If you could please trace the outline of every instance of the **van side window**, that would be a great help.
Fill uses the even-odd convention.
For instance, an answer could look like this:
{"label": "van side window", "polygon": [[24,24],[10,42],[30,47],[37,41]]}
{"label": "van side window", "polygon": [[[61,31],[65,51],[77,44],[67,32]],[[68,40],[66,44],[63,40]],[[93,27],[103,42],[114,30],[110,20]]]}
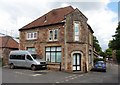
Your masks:
{"label": "van side window", "polygon": [[10,55],[10,59],[14,59],[21,60],[25,60],[25,55]]}
{"label": "van side window", "polygon": [[24,60],[25,60],[25,55],[21,55],[21,59]]}
{"label": "van side window", "polygon": [[30,60],[32,60],[31,56],[27,55],[27,59]]}

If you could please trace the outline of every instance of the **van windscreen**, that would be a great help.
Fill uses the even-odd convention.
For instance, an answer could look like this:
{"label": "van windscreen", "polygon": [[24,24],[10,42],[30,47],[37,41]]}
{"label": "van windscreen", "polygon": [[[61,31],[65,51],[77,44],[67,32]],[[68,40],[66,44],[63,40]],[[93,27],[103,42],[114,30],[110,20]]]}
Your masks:
{"label": "van windscreen", "polygon": [[35,54],[31,54],[34,59],[39,59],[39,56]]}

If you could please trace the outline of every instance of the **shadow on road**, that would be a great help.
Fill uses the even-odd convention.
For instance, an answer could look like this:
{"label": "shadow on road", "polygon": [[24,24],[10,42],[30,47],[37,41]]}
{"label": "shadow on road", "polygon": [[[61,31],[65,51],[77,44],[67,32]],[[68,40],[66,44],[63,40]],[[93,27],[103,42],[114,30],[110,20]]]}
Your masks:
{"label": "shadow on road", "polygon": [[92,68],[94,69],[91,69],[91,72],[107,72],[103,70],[98,69],[100,70],[96,69]]}

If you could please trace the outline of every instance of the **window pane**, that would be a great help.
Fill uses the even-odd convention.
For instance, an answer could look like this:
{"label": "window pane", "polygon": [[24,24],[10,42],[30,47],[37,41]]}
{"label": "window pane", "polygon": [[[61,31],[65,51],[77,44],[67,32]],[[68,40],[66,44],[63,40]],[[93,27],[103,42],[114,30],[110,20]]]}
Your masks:
{"label": "window pane", "polygon": [[57,57],[56,55],[57,60],[55,61],[60,62],[61,62],[61,52],[57,52]]}
{"label": "window pane", "polygon": [[75,41],[79,41],[79,36],[75,36]]}
{"label": "window pane", "polygon": [[51,51],[55,51],[55,48],[57,47],[51,47]]}
{"label": "window pane", "polygon": [[76,57],[77,56],[73,55],[73,65],[76,65]]}
{"label": "window pane", "polygon": [[21,55],[21,59],[24,60],[25,60],[25,55]]}
{"label": "window pane", "polygon": [[74,31],[75,41],[79,41],[79,23],[74,23]]}
{"label": "window pane", "polygon": [[61,51],[61,47],[57,47],[57,51]]}
{"label": "window pane", "polygon": [[78,23],[74,23],[75,31],[75,32],[79,32],[79,24]]}
{"label": "window pane", "polygon": [[30,51],[35,51],[35,48],[33,47],[28,47],[27,50]]}
{"label": "window pane", "polygon": [[33,38],[33,33],[31,33],[31,38]]}
{"label": "window pane", "polygon": [[51,62],[55,62],[55,52],[51,52]]}
{"label": "window pane", "polygon": [[52,31],[48,31],[50,32],[49,39],[50,40],[54,39],[53,38],[53,31],[51,30]]}
{"label": "window pane", "polygon": [[35,31],[34,36],[34,38],[37,38],[37,33]]}
{"label": "window pane", "polygon": [[54,38],[55,40],[58,39],[58,30],[54,30]]}
{"label": "window pane", "polygon": [[50,52],[46,52],[46,61],[48,61],[49,63],[50,59]]}
{"label": "window pane", "polygon": [[47,46],[46,51],[50,51],[50,47],[48,47]]}
{"label": "window pane", "polygon": [[77,65],[80,65],[80,55],[77,55]]}

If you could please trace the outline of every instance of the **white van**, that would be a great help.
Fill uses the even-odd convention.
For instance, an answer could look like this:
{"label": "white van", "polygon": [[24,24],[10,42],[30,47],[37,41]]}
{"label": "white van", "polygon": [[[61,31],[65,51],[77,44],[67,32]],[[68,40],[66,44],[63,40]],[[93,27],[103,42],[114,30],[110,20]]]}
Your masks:
{"label": "white van", "polygon": [[9,65],[10,69],[13,69],[15,67],[25,67],[33,69],[31,70],[36,70],[38,68],[42,67],[46,68],[46,61],[44,61],[41,59],[39,59],[37,53],[31,51],[30,53],[30,51],[22,50],[17,50],[15,51],[11,51],[9,55]]}

